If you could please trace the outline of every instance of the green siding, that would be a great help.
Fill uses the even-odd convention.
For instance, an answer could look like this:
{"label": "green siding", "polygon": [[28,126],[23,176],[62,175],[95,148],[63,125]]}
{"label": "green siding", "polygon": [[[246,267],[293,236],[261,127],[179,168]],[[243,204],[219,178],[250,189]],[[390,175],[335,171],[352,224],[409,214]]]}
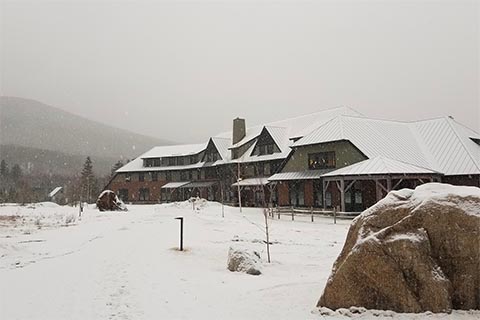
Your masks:
{"label": "green siding", "polygon": [[336,169],[344,167],[363,160],[367,159],[361,152],[348,141],[337,141],[339,142],[326,143],[300,147],[295,149],[294,152],[281,172],[291,172],[308,170],[308,155],[312,153],[335,151],[336,161]]}

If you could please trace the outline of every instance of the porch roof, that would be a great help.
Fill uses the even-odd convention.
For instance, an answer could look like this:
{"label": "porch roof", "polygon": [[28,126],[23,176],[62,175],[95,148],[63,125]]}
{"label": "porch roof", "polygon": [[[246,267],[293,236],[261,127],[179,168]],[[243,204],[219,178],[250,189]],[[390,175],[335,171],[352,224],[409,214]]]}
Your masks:
{"label": "porch roof", "polygon": [[371,158],[331,172],[323,174],[322,178],[341,176],[357,176],[380,175],[437,175],[441,174],[441,173],[414,165],[409,163],[403,162],[380,156],[379,157]]}
{"label": "porch roof", "polygon": [[306,170],[308,171],[294,172],[287,172],[279,173],[275,174],[268,178],[269,181],[277,181],[298,180],[305,180],[320,179],[322,175],[330,171],[326,170]]}
{"label": "porch roof", "polygon": [[264,177],[259,177],[255,178],[249,178],[241,180],[232,184],[232,187],[241,186],[256,186],[265,185],[269,183],[269,182],[268,178]]}
{"label": "porch roof", "polygon": [[190,183],[189,181],[186,181],[182,182],[170,182],[162,186],[161,189],[175,189],[183,186]]}
{"label": "porch roof", "polygon": [[209,187],[217,183],[217,181],[194,181],[196,182],[191,182],[181,186],[181,188],[198,188]]}

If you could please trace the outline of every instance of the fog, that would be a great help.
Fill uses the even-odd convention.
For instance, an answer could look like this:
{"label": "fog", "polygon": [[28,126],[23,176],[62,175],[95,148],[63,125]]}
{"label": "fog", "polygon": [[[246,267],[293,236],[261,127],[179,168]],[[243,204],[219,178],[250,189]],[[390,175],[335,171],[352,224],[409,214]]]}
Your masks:
{"label": "fog", "polygon": [[360,2],[334,1],[193,1],[185,2],[163,1],[20,1],[1,1],[1,94],[34,99],[86,117],[144,134],[179,142],[197,142],[230,128],[232,119],[238,116],[245,117],[249,126],[338,106],[349,106],[370,117],[409,120],[449,115],[480,133],[479,28],[480,6],[478,1],[364,1]]}

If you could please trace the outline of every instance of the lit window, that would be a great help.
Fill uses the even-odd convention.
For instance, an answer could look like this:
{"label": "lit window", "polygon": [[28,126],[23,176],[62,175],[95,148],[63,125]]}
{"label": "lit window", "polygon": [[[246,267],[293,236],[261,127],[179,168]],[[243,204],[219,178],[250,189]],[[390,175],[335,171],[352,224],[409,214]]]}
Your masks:
{"label": "lit window", "polygon": [[334,168],[336,167],[336,163],[335,152],[320,152],[322,153],[309,154],[308,157],[308,163],[309,169],[323,169]]}

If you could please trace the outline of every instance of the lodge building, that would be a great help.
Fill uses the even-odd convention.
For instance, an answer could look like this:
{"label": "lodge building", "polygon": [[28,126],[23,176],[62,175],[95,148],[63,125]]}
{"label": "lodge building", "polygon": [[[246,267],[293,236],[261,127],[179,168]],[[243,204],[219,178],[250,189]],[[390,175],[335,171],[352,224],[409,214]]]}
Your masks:
{"label": "lodge building", "polygon": [[123,201],[135,203],[153,203],[185,200],[193,196],[238,205],[240,195],[242,206],[261,206],[272,205],[302,207],[337,208],[341,211],[359,212],[373,205],[390,191],[407,187],[412,188],[427,182],[439,182],[480,187],[480,134],[462,125],[450,117],[408,122],[374,119],[366,117],[350,108],[340,107],[281,121],[248,128],[244,119],[233,119],[233,130],[210,138],[206,143],[198,144],[155,147],[119,169],[106,187],[116,192]]}

